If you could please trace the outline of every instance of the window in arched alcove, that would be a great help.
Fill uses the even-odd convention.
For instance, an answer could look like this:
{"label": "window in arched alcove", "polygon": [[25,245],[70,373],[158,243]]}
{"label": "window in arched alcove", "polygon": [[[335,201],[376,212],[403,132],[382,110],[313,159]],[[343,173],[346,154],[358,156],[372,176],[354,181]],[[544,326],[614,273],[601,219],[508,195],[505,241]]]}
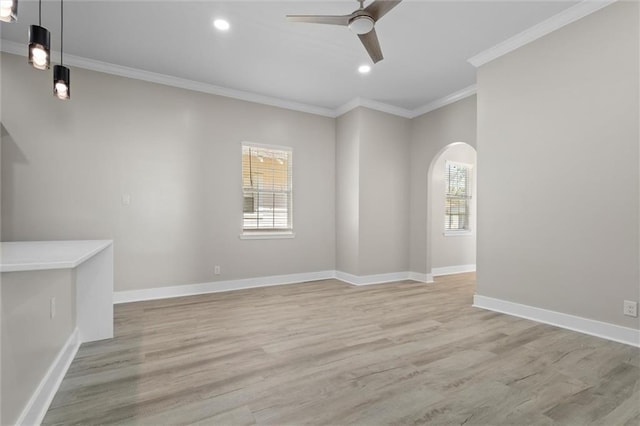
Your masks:
{"label": "window in arched alcove", "polygon": [[472,146],[463,142],[455,142],[444,147],[432,161],[430,171],[428,207],[429,211],[428,236],[428,260],[432,275],[436,276],[475,271],[476,255],[476,184],[475,180],[477,153]]}

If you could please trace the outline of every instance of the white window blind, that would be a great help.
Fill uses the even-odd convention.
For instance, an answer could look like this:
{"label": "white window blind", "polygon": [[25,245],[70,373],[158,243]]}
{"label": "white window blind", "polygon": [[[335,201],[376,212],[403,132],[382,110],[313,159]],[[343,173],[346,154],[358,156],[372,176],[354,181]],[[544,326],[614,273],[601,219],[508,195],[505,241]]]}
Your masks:
{"label": "white window blind", "polygon": [[280,147],[268,147],[254,144],[242,143],[242,150],[243,212],[243,231],[278,231],[282,232],[292,231],[292,152],[290,148]]}
{"label": "white window blind", "polygon": [[471,196],[470,179],[471,166],[466,164],[451,162],[447,161],[445,171],[446,196],[445,197],[445,231],[466,231],[470,230],[469,223],[470,214],[469,209]]}

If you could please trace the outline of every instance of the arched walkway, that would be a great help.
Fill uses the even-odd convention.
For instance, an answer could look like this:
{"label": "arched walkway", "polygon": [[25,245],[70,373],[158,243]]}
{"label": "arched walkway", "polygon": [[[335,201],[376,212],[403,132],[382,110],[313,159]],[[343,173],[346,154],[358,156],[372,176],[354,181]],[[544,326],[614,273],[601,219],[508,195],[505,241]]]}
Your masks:
{"label": "arched walkway", "polygon": [[[427,271],[430,277],[434,276],[473,271],[475,270],[476,248],[476,172],[477,155],[475,148],[464,142],[454,142],[442,148],[431,162],[427,176]],[[468,192],[466,200],[463,195],[453,196],[454,190],[449,191],[451,195],[447,197],[447,188],[459,188],[464,185]]]}

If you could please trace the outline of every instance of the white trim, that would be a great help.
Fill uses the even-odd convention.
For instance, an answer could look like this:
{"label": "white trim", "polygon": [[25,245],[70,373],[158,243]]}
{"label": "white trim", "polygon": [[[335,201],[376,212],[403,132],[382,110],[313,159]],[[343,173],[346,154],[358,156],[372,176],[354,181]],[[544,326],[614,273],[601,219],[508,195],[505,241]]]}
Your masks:
{"label": "white trim", "polygon": [[414,109],[410,118],[414,118],[435,110],[456,102],[460,100],[464,99],[477,93],[477,84],[472,85],[441,98],[433,101],[428,104],[418,108]]}
{"label": "white trim", "polygon": [[408,274],[408,279],[420,282],[427,283],[432,283],[434,282],[433,277],[429,274],[414,272],[410,271]]}
{"label": "white trim", "polygon": [[305,282],[332,279],[337,279],[352,285],[360,285],[379,284],[407,280],[412,280],[427,283],[433,283],[433,275],[414,272],[402,272],[362,276],[358,276],[333,270],[315,272],[251,278],[243,279],[161,287],[137,290],[117,291],[113,293],[113,303],[116,304],[150,300],[155,300],[178,297],[205,294],[280,285],[296,284]]}
{"label": "white trim", "polygon": [[334,110],[335,117],[339,117],[356,108],[361,106],[360,103],[360,98],[355,98],[338,107]]}
{"label": "white trim", "polygon": [[618,0],[604,0],[600,1],[588,0],[583,1],[553,16],[542,22],[531,27],[508,39],[503,41],[492,47],[468,59],[469,63],[476,67],[479,67],[504,55],[538,39],[567,25],[593,13],[613,3]]}
{"label": "white trim", "polygon": [[406,118],[412,118],[415,116],[412,110],[410,110],[395,106],[369,99],[357,97],[346,103],[340,106],[333,111],[334,117],[338,117],[358,107],[362,107]]}
{"label": "white trim", "polygon": [[[473,85],[431,102],[424,106],[411,110],[369,99],[357,97],[334,109],[296,102],[240,90],[223,87],[133,68],[118,65],[68,54],[65,57],[65,63],[71,66],[123,77],[189,90],[281,108],[333,118],[338,117],[358,107],[363,107],[410,119],[455,102],[476,93],[476,86]],[[0,39],[0,51],[25,57],[27,56],[26,46],[22,43]],[[51,51],[51,57],[60,54],[56,51]]]}
{"label": "white trim", "polygon": [[358,286],[366,285],[381,284],[412,279],[411,277],[411,273],[407,271],[401,272],[379,274],[360,276],[355,275],[340,271],[335,271],[335,278],[350,284]]}
{"label": "white trim", "polygon": [[[331,109],[282,99],[235,89],[228,88],[147,71],[113,64],[73,55],[65,54],[65,65],[68,65],[99,72],[150,82],[210,94],[261,104],[329,117],[335,117],[335,112]],[[25,44],[1,39],[0,43],[1,51],[22,56],[27,56],[27,48]],[[59,52],[51,51],[51,56],[60,54]]]}
{"label": "white trim", "polygon": [[268,150],[288,151],[291,154],[293,154],[293,147],[284,145],[266,144],[262,143],[258,143],[246,140],[242,140],[241,143],[241,148],[247,147],[250,148],[254,148]]}
{"label": "white trim", "polygon": [[64,377],[80,346],[79,331],[77,327],[71,334],[59,352],[22,411],[16,422],[17,425],[40,425]]}
{"label": "white trim", "polygon": [[448,237],[458,237],[469,236],[473,236],[474,234],[472,230],[445,230],[442,234],[443,236]]}
{"label": "white trim", "polygon": [[471,272],[476,272],[476,264],[468,264],[466,265],[457,265],[453,266],[441,267],[432,268],[432,276],[439,276],[455,274]]}
{"label": "white trim", "polygon": [[265,231],[261,232],[259,231],[247,231],[239,235],[239,238],[245,240],[254,240],[277,239],[290,239],[295,238],[295,232],[281,232]]}
{"label": "white trim", "polygon": [[474,301],[473,306],[480,308],[515,316],[551,325],[637,347],[640,347],[640,330],[594,320],[563,313],[530,306],[504,300],[478,295],[474,295]]}
{"label": "white trim", "polygon": [[303,282],[330,279],[335,278],[335,272],[330,270],[316,272],[262,277],[202,283],[152,288],[139,290],[119,291],[114,292],[113,299],[114,304],[179,297],[244,289],[290,284],[294,284]]}

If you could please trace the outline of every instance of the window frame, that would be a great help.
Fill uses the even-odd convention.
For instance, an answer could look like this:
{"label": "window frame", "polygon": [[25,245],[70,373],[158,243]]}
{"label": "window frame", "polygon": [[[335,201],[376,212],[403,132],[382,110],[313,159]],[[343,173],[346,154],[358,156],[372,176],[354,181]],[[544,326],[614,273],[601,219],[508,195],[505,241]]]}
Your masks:
{"label": "window frame", "polygon": [[[293,185],[293,148],[289,146],[265,144],[243,141],[240,145],[240,161],[241,171],[240,170],[241,205],[240,227],[241,227],[240,239],[278,239],[295,238],[293,218],[293,196],[294,192]],[[287,178],[288,183],[286,192],[288,196],[287,220],[288,226],[285,228],[273,228],[251,229],[245,228],[245,199],[244,174],[244,165],[243,161],[245,148],[252,148],[264,150],[287,152],[288,161]]]}
{"label": "window frame", "polygon": [[[474,165],[457,161],[446,160],[445,164],[444,177],[444,226],[443,235],[447,237],[464,236],[473,234],[473,230],[471,227],[472,202],[473,196],[473,171]],[[465,208],[466,212],[466,219],[467,228],[463,229],[447,229],[447,216],[447,206],[448,198],[453,196],[448,193],[449,183],[449,169],[451,164],[462,166],[467,169],[466,186],[466,191],[468,195],[466,197],[466,204]]]}

